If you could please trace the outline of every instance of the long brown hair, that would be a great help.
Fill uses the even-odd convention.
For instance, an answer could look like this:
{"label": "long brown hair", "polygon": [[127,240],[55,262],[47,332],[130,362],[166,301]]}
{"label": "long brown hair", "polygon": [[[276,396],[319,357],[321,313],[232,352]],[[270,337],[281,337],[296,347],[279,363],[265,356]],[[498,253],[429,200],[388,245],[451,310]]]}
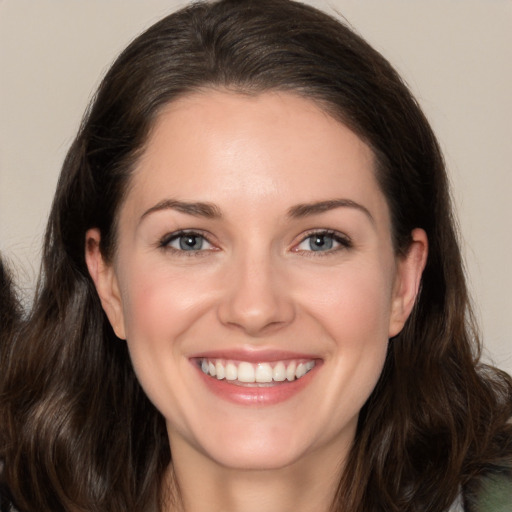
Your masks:
{"label": "long brown hair", "polygon": [[412,229],[422,227],[429,237],[429,255],[415,309],[401,333],[391,340],[385,367],[377,387],[361,411],[357,434],[332,509],[364,512],[381,511],[445,511],[461,488],[472,486],[482,472],[512,457],[512,433],[507,421],[512,414],[512,381],[505,373],[479,364],[480,347],[469,304],[443,160],[436,138],[415,100],[389,63],[350,29],[316,9],[287,0],[224,0],[192,5],[161,20],[129,45],[105,76],[65,160],[46,231],[42,268],[33,309],[3,344],[0,390],[0,458],[3,464],[2,479],[21,511],[148,511],[158,498],[162,476],[172,460],[163,418],[145,396],[134,375],[125,344],[116,338],[102,309],[84,261],[85,230],[95,226],[101,230],[101,251],[108,260],[116,249],[116,215],[156,117],[165,105],[184,94],[210,87],[252,94],[270,90],[292,91],[315,101],[327,112],[354,130],[373,150],[377,158],[376,176],[390,206],[396,254],[407,252]]}

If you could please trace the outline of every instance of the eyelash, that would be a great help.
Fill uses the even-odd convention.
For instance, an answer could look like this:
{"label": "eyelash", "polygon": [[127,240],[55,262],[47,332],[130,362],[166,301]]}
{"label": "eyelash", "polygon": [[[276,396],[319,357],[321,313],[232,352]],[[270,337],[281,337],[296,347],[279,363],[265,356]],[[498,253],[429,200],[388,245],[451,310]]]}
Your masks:
{"label": "eyelash", "polygon": [[[353,247],[352,241],[345,235],[333,230],[314,230],[303,235],[299,242],[291,249],[294,252],[303,254],[309,257],[324,256],[330,255],[339,251],[349,249]],[[165,235],[158,243],[158,247],[165,251],[169,251],[181,256],[205,256],[208,252],[217,250],[206,234],[199,231],[189,230],[182,230]],[[299,249],[300,245],[314,237],[323,237],[332,239],[333,242],[339,244],[338,247],[330,248],[318,251]],[[198,238],[213,247],[208,249],[188,250],[180,249],[170,246],[172,242],[178,240],[183,237]]]}
{"label": "eyelash", "polygon": [[[297,252],[309,256],[307,257],[327,256],[340,251],[349,249],[353,247],[353,244],[349,237],[333,230],[314,230],[305,234],[301,239],[299,243],[294,246],[293,252]],[[336,243],[340,245],[338,247],[330,248],[324,251],[305,250],[297,248],[302,244],[308,240],[310,240],[314,237],[329,237]]]}
{"label": "eyelash", "polygon": [[189,230],[182,230],[165,235],[159,242],[158,247],[165,251],[169,251],[181,256],[204,256],[208,251],[216,250],[216,248],[204,250],[191,250],[189,251],[175,248],[170,245],[172,241],[178,240],[183,237],[193,237],[202,239],[202,241],[207,243],[213,247],[215,247],[213,244],[205,234],[199,231]]}

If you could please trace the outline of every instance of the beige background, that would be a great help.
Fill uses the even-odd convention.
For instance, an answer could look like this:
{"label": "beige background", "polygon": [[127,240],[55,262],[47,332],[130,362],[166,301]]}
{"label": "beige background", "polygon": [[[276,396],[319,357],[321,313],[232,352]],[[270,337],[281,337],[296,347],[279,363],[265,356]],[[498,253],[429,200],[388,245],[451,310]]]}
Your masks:
{"label": "beige background", "polygon": [[[333,14],[337,11],[396,66],[414,91],[431,121],[444,149],[452,181],[460,221],[469,278],[489,357],[512,373],[512,269],[512,207],[509,197],[512,187],[512,0],[328,0],[309,2]],[[85,107],[99,79],[118,52],[140,31],[184,2],[164,0],[0,0],[0,249],[17,268],[21,285],[29,296],[39,264],[41,238],[63,156],[74,135]]]}

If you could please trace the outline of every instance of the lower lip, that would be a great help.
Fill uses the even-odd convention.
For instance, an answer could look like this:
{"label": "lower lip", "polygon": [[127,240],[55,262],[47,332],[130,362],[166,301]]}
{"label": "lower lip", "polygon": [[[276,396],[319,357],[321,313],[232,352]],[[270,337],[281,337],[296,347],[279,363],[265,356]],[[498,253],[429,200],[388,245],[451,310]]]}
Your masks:
{"label": "lower lip", "polygon": [[200,377],[208,389],[214,394],[225,400],[238,404],[245,405],[259,405],[264,406],[278,404],[291,398],[305,388],[313,379],[320,365],[318,361],[314,368],[302,377],[293,381],[286,381],[260,387],[256,386],[249,386],[233,384],[225,379],[220,380],[207,375],[196,365]]}

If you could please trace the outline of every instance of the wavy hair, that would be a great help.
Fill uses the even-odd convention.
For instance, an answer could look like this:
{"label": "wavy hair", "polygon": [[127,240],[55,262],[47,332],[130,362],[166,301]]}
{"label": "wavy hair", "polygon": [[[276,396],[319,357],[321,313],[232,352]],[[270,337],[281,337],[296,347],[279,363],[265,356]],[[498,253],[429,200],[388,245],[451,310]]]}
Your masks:
{"label": "wavy hair", "polygon": [[287,0],[225,0],[194,4],[159,21],[131,43],[106,74],[64,162],[47,227],[41,273],[33,308],[3,340],[0,391],[0,459],[3,465],[1,478],[19,511],[142,512],[159,509],[163,473],[172,461],[163,417],[147,399],[135,377],[125,344],[117,339],[103,311],[85,263],[85,231],[96,226],[102,233],[100,249],[107,261],[116,251],[116,216],[154,122],[165,105],[183,95],[210,87],[250,95],[273,90],[293,92],[315,101],[326,112],[348,126],[372,148],[377,160],[375,175],[390,207],[395,253],[407,253],[412,229],[424,228],[429,238],[429,255],[416,305],[402,332],[390,341],[385,367],[378,384],[360,413],[356,437],[332,507],[334,511],[446,511],[462,487],[470,489],[484,472],[512,457],[512,432],[507,421],[512,414],[512,383],[509,375],[479,363],[480,346],[471,311],[452,212],[444,163],[436,138],[416,101],[390,64],[358,35],[335,19],[311,7]]}

